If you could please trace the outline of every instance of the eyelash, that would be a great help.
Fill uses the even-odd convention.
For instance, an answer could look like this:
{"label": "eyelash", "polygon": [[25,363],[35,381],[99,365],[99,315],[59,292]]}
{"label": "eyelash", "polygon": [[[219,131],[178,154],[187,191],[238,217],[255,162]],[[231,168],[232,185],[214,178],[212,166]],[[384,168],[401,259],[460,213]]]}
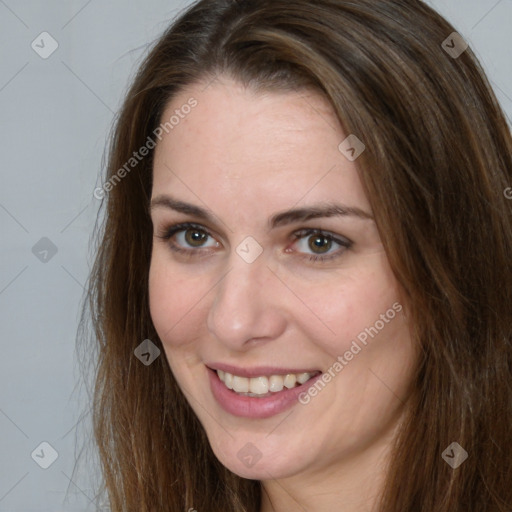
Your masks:
{"label": "eyelash", "polygon": [[[311,261],[318,261],[323,262],[340,257],[344,252],[352,246],[353,242],[345,238],[338,238],[332,234],[316,228],[305,228],[292,233],[296,240],[300,240],[308,237],[314,235],[320,236],[345,248],[344,250],[339,250],[332,254],[327,256],[317,255],[312,255],[302,256]],[[160,239],[170,241],[173,236],[178,233],[190,229],[201,231],[208,236],[213,238],[206,228],[198,224],[188,222],[177,224],[164,229],[162,233],[155,236]],[[187,257],[201,257],[197,254],[201,248],[193,249],[184,249],[170,242],[170,249]]]}

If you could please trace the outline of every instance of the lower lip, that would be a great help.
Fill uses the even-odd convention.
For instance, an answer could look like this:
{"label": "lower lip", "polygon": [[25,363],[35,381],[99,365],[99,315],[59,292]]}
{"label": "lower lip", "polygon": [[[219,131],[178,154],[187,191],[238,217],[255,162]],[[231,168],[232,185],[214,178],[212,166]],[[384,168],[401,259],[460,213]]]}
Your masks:
{"label": "lower lip", "polygon": [[270,396],[261,398],[240,395],[229,389],[225,385],[218,376],[217,372],[208,368],[208,371],[212,393],[216,400],[225,411],[236,416],[257,419],[262,419],[271,417],[284,411],[297,402],[300,394],[307,391],[316,380],[321,377],[321,373],[299,386],[274,393]]}

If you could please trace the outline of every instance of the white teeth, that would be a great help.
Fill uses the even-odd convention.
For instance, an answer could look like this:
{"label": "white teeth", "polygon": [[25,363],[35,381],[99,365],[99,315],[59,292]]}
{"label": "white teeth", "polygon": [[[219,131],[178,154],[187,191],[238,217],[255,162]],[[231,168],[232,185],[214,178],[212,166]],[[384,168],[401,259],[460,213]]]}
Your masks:
{"label": "white teeth", "polygon": [[274,392],[278,392],[282,390],[284,386],[283,382],[284,380],[282,376],[278,375],[275,375],[270,377],[269,382],[269,387],[270,391]]}
{"label": "white teeth", "polygon": [[223,381],[228,389],[233,389],[233,375],[226,372],[225,374],[223,371],[224,375],[222,378],[220,374],[219,373],[219,378]]}
{"label": "white teeth", "polygon": [[284,386],[290,389],[291,388],[295,387],[296,379],[296,378],[295,374],[287,374],[284,379]]}
{"label": "white teeth", "polygon": [[312,373],[308,373],[280,375],[262,376],[250,378],[237,376],[217,369],[218,378],[229,388],[238,393],[250,396],[257,396],[261,397],[270,395],[271,392],[277,392],[281,391],[285,388],[289,389],[305,383],[316,374]]}
{"label": "white teeth", "polygon": [[305,383],[306,381],[310,379],[311,375],[308,373],[301,373],[296,376],[297,381],[301,384]]}
{"label": "white teeth", "polygon": [[237,376],[233,376],[233,388],[232,388],[234,391],[239,393],[244,392],[244,393],[249,392],[249,379],[243,377]]}
{"label": "white teeth", "polygon": [[249,379],[249,389],[251,393],[260,394],[264,394],[268,393],[269,387],[268,378],[264,376],[258,377]]}

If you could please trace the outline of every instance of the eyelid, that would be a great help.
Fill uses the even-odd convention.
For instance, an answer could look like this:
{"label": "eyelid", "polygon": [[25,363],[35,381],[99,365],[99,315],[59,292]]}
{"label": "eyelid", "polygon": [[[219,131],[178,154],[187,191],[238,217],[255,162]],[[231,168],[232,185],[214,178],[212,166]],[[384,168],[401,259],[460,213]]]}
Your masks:
{"label": "eyelid", "polygon": [[349,246],[353,244],[353,242],[345,236],[336,234],[329,231],[318,228],[302,228],[293,232],[293,236],[299,239],[304,238],[308,236],[317,234],[326,237],[339,244],[345,246]]}
{"label": "eyelid", "polygon": [[201,224],[187,221],[166,226],[165,226],[157,233],[154,235],[158,238],[165,239],[169,239],[177,233],[181,231],[185,231],[188,229],[196,229],[205,233],[212,238],[216,238],[216,234],[214,237],[213,231]]}
{"label": "eyelid", "polygon": [[[344,248],[333,253],[321,254],[308,254],[298,251],[294,251],[301,255],[301,257],[316,261],[324,261],[337,258],[341,256],[340,252],[343,253],[353,245],[353,241],[346,237],[318,228],[302,228],[294,231],[291,235],[294,239],[293,242],[309,237],[307,236],[318,235],[327,238]],[[159,234],[155,234],[156,237],[165,240],[169,240],[176,234],[189,229],[195,229],[203,232],[210,237],[216,239],[210,229],[201,224],[187,221],[187,222],[178,223],[164,228]],[[206,252],[211,253],[210,247],[185,248],[171,243],[171,249],[191,257],[195,256],[199,257]]]}
{"label": "eyelid", "polygon": [[323,237],[340,246],[338,250],[326,253],[306,253],[299,251],[295,251],[303,258],[320,263],[327,263],[328,261],[340,258],[346,251],[352,247],[353,243],[351,240],[343,236],[318,228],[303,228],[294,232],[292,236],[296,239],[294,243],[306,240],[311,236],[317,235]]}

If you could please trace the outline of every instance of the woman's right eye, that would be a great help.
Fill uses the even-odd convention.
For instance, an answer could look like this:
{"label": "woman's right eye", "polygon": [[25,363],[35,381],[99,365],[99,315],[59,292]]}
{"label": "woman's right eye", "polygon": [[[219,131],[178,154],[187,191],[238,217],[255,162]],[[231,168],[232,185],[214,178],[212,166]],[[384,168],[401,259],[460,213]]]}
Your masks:
{"label": "woman's right eye", "polygon": [[[187,254],[191,256],[198,252],[197,249],[216,247],[220,245],[217,241],[215,241],[210,233],[202,226],[190,223],[181,223],[166,228],[163,233],[157,236],[162,239],[170,241],[170,248],[175,251],[180,253]],[[213,242],[209,245],[203,245],[208,241],[209,237]]]}

